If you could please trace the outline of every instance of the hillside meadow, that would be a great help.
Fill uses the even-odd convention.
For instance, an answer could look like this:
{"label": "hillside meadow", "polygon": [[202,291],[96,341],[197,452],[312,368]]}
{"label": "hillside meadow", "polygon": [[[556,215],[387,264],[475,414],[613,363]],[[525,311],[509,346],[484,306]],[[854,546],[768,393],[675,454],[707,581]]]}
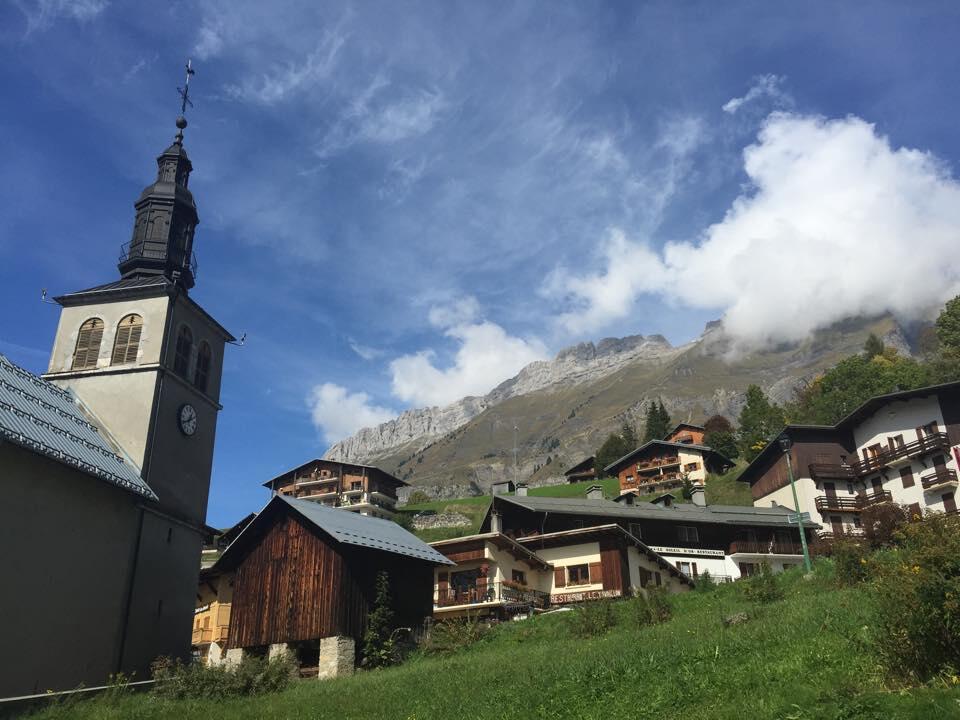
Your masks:
{"label": "hillside meadow", "polygon": [[[695,718],[702,720],[773,718],[781,720],[887,718],[935,720],[960,717],[960,686],[957,678],[944,676],[921,688],[899,688],[897,678],[886,675],[874,651],[876,608],[868,584],[838,590],[834,584],[832,561],[820,560],[812,580],[793,570],[775,578],[784,598],[766,603],[748,598],[747,582],[671,597],[672,619],[657,625],[643,625],[635,601],[618,601],[609,605],[611,627],[584,638],[581,611],[558,612],[497,626],[473,643],[443,655],[415,654],[401,665],[331,681],[302,680],[275,694],[236,698],[176,700],[118,691],[101,698],[47,708],[36,719],[129,720],[203,718],[320,718],[432,720],[557,719]],[[722,619],[744,612],[746,622],[727,626]]]}

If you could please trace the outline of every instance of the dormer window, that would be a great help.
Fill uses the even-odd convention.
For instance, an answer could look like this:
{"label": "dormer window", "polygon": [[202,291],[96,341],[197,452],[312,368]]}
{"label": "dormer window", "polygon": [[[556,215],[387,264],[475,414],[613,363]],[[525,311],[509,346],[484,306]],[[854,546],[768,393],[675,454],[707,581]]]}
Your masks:
{"label": "dormer window", "polygon": [[142,317],[136,314],[131,314],[122,318],[117,328],[111,361],[112,365],[125,364],[135,362],[137,357],[143,324]]}
{"label": "dormer window", "polygon": [[194,380],[194,386],[202,392],[206,392],[208,385],[212,354],[210,346],[206,341],[200,343],[198,351]]}
{"label": "dormer window", "polygon": [[95,368],[99,354],[104,326],[103,321],[97,318],[92,318],[85,321],[80,327],[71,369],[76,370]]}
{"label": "dormer window", "polygon": [[192,333],[187,326],[182,326],[178,334],[176,344],[176,351],[174,363],[174,372],[185,378],[188,377],[188,372],[193,341]]}

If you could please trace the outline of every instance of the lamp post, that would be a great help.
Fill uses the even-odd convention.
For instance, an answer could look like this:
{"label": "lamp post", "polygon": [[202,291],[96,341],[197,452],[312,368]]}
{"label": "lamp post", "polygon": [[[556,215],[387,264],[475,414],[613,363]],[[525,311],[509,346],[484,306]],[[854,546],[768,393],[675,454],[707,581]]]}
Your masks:
{"label": "lamp post", "polygon": [[796,521],[799,529],[806,571],[811,572],[812,568],[803,523],[803,514],[801,513],[796,485],[793,472],[790,452],[792,443],[788,435],[785,433],[780,436],[778,441],[786,459],[788,477],[790,484],[794,501]]}

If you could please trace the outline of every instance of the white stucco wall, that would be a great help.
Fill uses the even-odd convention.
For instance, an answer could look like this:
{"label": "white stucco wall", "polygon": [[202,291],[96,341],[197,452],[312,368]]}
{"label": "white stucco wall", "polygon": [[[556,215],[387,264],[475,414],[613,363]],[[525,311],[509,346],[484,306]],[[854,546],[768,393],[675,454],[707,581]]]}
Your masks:
{"label": "white stucco wall", "polygon": [[[536,554],[557,568],[601,562],[600,550],[598,541],[573,545],[536,550]],[[572,592],[571,587],[577,591],[603,590],[602,582],[559,587],[555,586],[553,574],[551,573],[549,591],[553,594],[560,594]]]}

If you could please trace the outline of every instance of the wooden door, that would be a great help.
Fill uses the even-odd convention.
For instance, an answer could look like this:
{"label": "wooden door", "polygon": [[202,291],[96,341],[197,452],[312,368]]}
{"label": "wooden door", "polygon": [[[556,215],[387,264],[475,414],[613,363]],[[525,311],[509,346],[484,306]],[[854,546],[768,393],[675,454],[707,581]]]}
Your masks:
{"label": "wooden door", "polygon": [[830,518],[833,534],[836,536],[842,535],[844,531],[841,517],[833,514]]}
{"label": "wooden door", "polygon": [[871,481],[872,488],[875,495],[883,492],[883,487],[881,478],[873,478]]}
{"label": "wooden door", "polygon": [[824,489],[827,497],[834,500],[837,496],[835,483],[831,482],[824,482]]}
{"label": "wooden door", "polygon": [[943,455],[937,455],[932,458],[932,461],[935,469],[938,474],[942,473],[946,471],[945,458]]}

